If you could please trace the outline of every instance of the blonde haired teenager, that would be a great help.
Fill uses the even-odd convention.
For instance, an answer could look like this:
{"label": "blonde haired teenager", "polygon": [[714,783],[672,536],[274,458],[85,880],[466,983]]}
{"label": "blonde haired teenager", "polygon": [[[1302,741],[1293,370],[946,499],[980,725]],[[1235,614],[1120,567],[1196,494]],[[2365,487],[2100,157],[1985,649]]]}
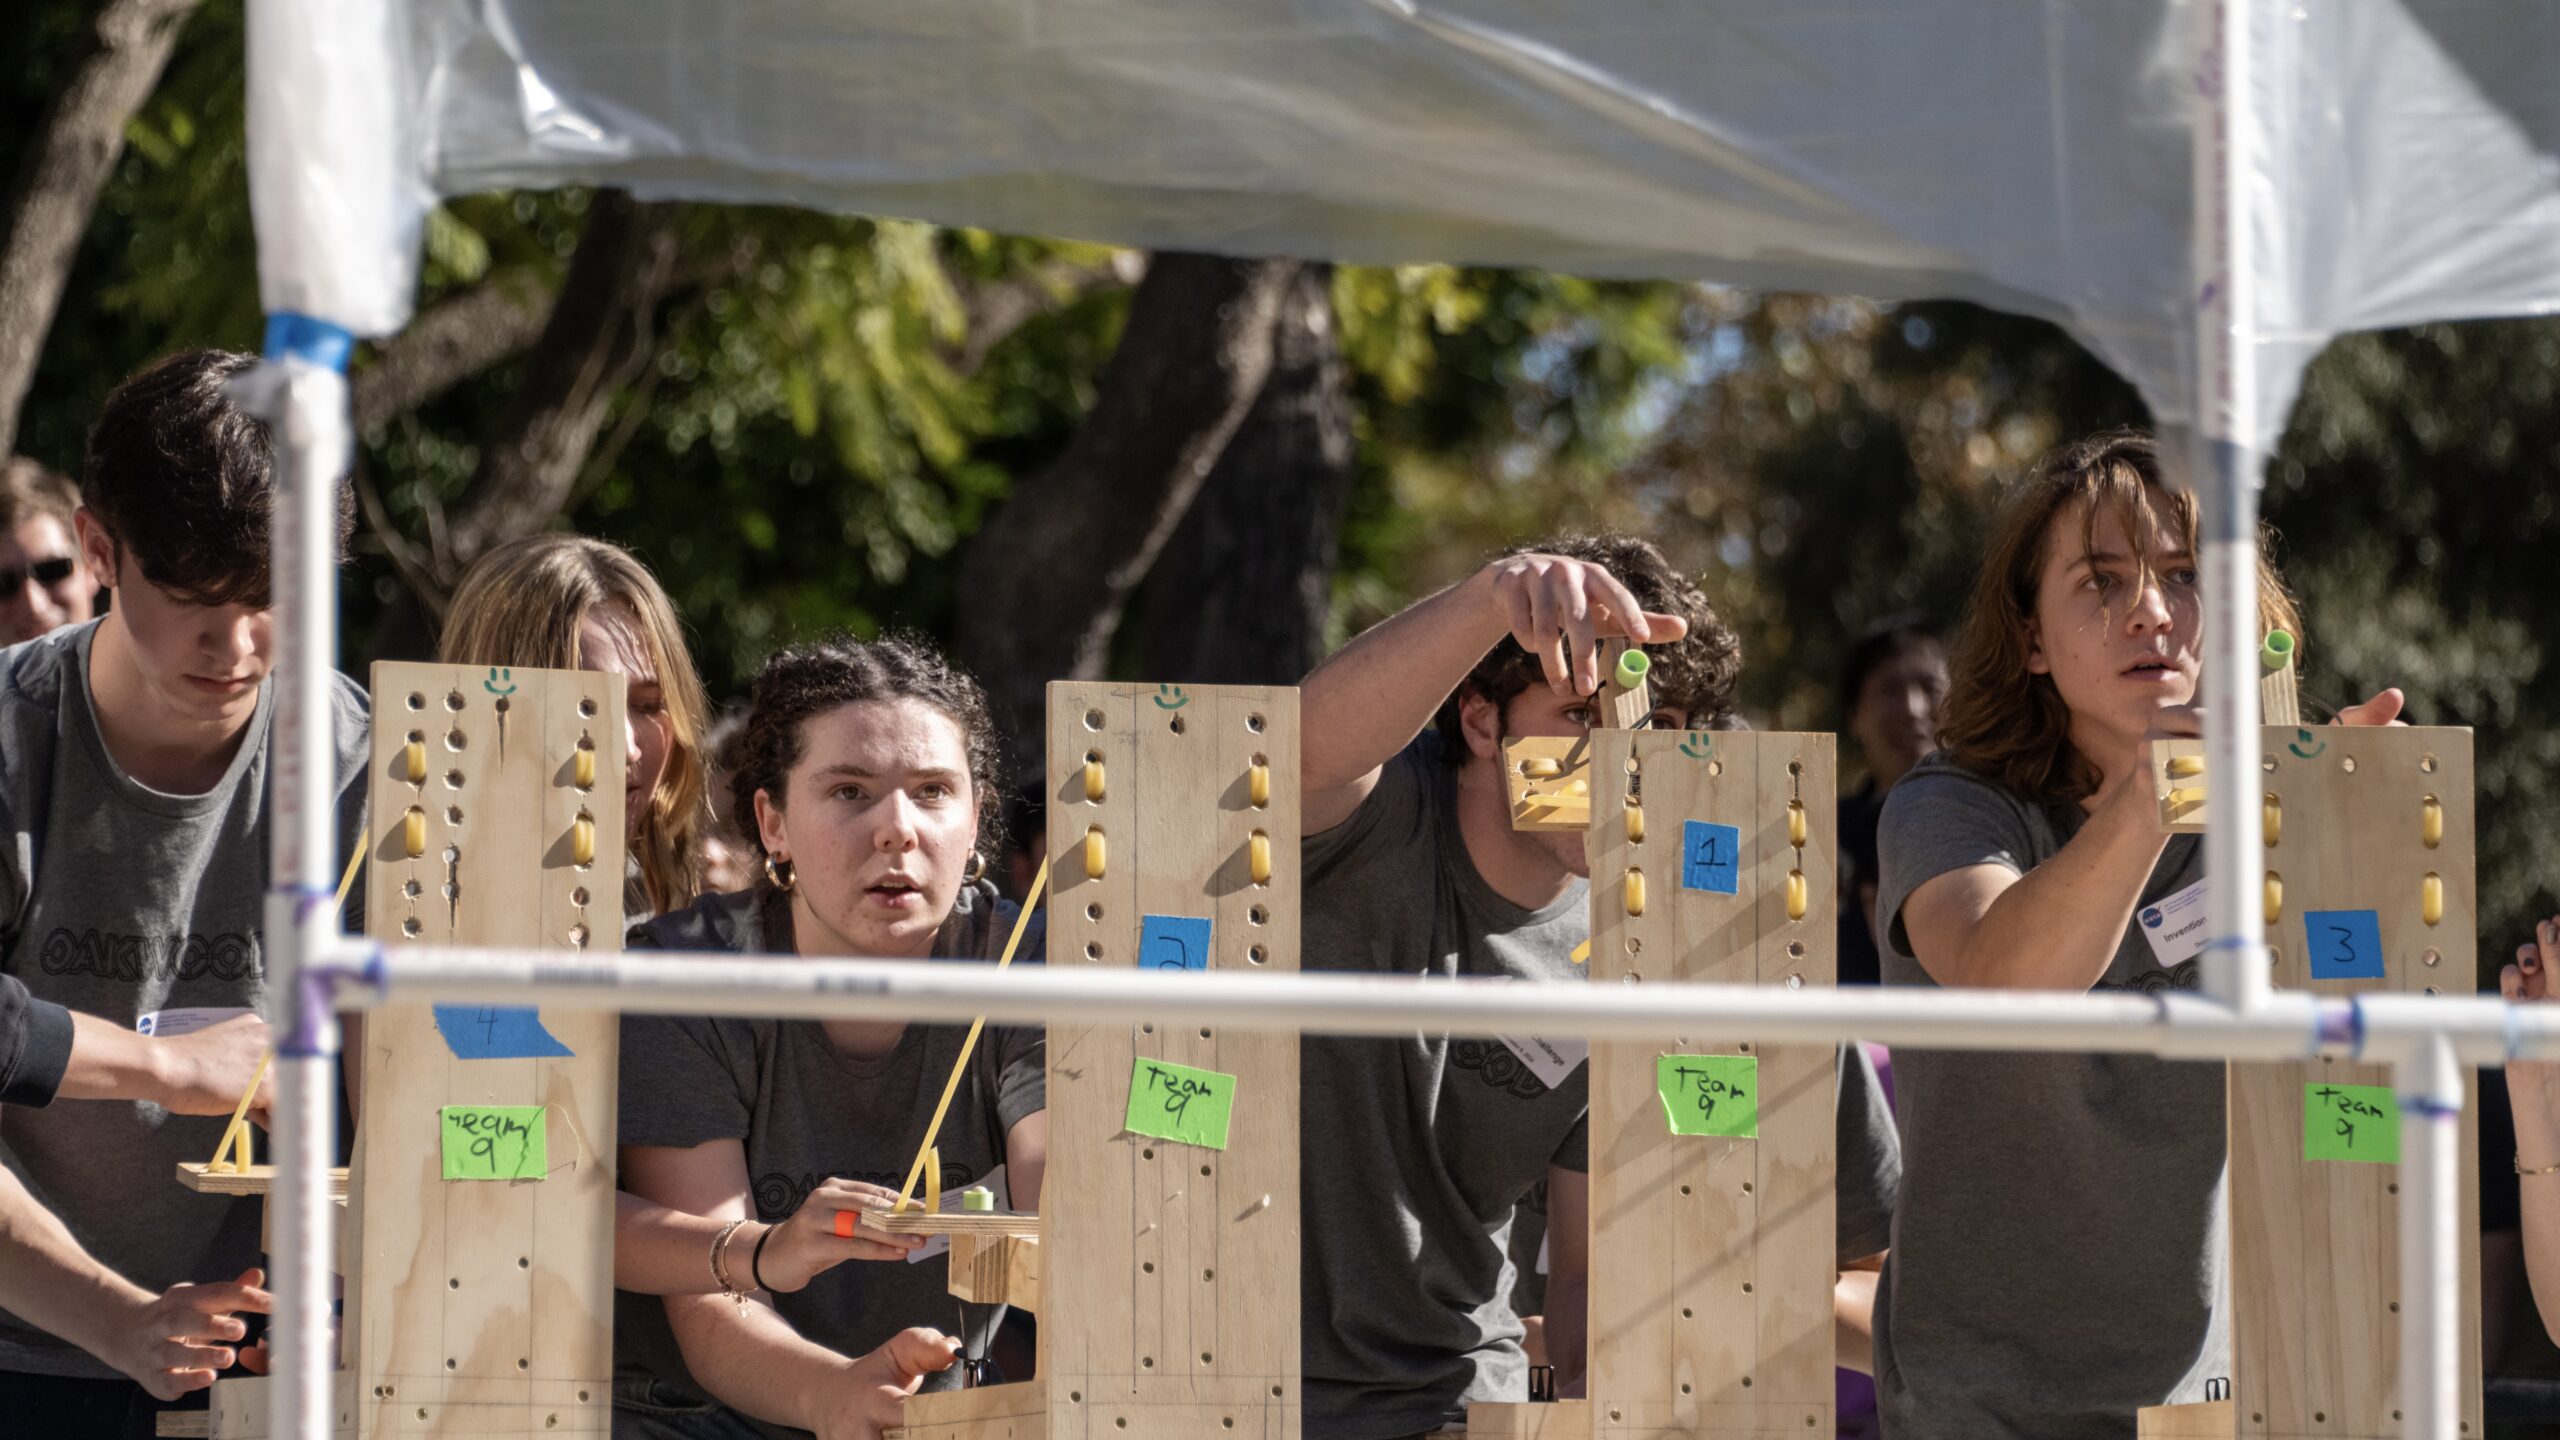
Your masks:
{"label": "blonde haired teenager", "polygon": [[690,905],[701,891],[701,843],[708,823],[706,741],[710,711],[672,603],[649,569],[622,547],[590,537],[555,532],[512,542],[486,553],[465,575],[450,606],[438,658],[447,663],[619,672],[627,677],[626,812],[634,891],[625,902],[631,923]]}
{"label": "blonde haired teenager", "polygon": [[[2163,835],[2140,764],[2147,739],[2199,733],[2200,617],[2195,502],[2164,486],[2150,438],[2116,431],[2051,454],[2006,504],[1951,657],[1942,748],[1897,783],[1882,816],[1877,931],[1885,984],[2060,990],[2193,988],[2201,942],[2157,943],[2142,915],[2202,883],[2201,837]],[[2227,1244],[2223,1218],[2224,1066],[2118,1055],[1895,1051],[1905,1176],[1875,1315],[1876,1373],[1884,1431],[1897,1439],[2134,1437],[2140,1406],[2198,1400],[2229,1371]],[[2297,613],[2261,547],[2259,613],[2263,623],[2299,632]],[[2402,700],[2391,690],[2340,715],[2342,723],[2388,724]]]}

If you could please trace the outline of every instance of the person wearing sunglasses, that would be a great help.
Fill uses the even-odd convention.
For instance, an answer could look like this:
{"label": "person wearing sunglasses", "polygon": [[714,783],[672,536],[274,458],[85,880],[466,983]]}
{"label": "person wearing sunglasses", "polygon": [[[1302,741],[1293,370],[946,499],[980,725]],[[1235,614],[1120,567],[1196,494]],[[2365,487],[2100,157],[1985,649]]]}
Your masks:
{"label": "person wearing sunglasses", "polygon": [[19,458],[0,463],[0,646],[14,645],[93,617],[99,585],[75,547],[74,528],[81,497],[72,481],[30,460]]}

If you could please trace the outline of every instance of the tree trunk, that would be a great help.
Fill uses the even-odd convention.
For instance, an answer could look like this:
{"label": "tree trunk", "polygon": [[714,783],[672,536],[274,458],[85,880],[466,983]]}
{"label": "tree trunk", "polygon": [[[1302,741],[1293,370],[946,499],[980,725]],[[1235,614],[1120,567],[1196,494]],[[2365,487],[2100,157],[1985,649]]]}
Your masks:
{"label": "tree trunk", "polygon": [[1262,391],[1146,582],[1141,675],[1147,681],[1295,685],[1322,657],[1333,577],[1353,471],[1352,403],[1330,299],[1330,266],[1304,265],[1287,295],[1274,334],[1274,363]]}
{"label": "tree trunk", "polygon": [[526,359],[524,377],[496,439],[484,447],[478,471],[448,517],[447,541],[453,576],[490,548],[545,528],[563,509],[618,393],[639,376],[657,355],[657,310],[676,282],[680,206],[636,203],[624,192],[606,191],[594,197],[584,231],[540,338]]}
{"label": "tree trunk", "polygon": [[94,22],[96,47],[76,69],[54,103],[9,212],[5,247],[0,247],[0,457],[12,453],[21,411],[82,237],[105,184],[124,148],[126,124],[155,88],[184,22],[199,0],[108,0]]}
{"label": "tree trunk", "polygon": [[387,608],[377,628],[373,659],[419,658],[432,650],[445,602],[469,563],[499,545],[546,528],[564,509],[618,393],[638,377],[657,356],[657,312],[678,279],[680,206],[637,203],[621,191],[598,192],[556,300],[524,364],[522,379],[497,434],[483,448],[481,462],[428,548],[433,593],[422,594],[414,583]]}
{"label": "tree trunk", "polygon": [[423,405],[454,385],[529,349],[543,335],[552,300],[532,278],[521,274],[494,276],[419,313],[400,333],[379,345],[373,362],[352,378],[352,408],[358,433],[369,432]]}
{"label": "tree trunk", "polygon": [[1158,558],[1262,388],[1273,359],[1272,328],[1301,264],[1169,254],[1156,257],[1133,298],[1126,327],[1085,420],[1058,459],[1020,485],[963,553],[955,651],[987,687],[1000,731],[1016,756],[1039,755],[1045,685],[1051,678],[1099,676],[1125,604]]}

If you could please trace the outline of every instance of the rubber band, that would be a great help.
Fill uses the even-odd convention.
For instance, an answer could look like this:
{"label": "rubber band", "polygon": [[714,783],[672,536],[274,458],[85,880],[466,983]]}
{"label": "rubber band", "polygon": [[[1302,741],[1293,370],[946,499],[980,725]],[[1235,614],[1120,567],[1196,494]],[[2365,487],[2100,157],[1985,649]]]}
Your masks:
{"label": "rubber band", "polygon": [[[894,1213],[905,1211],[911,1202],[961,1078],[966,1070],[986,1020],[981,1016],[973,1021],[900,1192]],[[1033,911],[1043,900],[1049,867],[1044,857],[1017,917],[1011,934],[998,961],[998,971],[1010,966]],[[935,1189],[938,1195],[940,1180],[936,1177]]]}

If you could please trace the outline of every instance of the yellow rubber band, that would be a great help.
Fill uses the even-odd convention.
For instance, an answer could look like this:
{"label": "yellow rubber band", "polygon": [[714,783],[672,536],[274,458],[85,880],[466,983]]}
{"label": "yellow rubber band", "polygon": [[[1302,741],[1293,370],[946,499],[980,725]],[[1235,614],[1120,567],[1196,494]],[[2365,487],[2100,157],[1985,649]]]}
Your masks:
{"label": "yellow rubber band", "polygon": [[[973,1021],[899,1195],[895,1211],[905,1211],[914,1197],[917,1185],[933,1152],[938,1133],[985,1024],[983,1015]],[[1043,859],[998,962],[998,970],[1009,967],[1024,934],[1032,912],[1042,901],[1048,873],[1048,860]],[[934,1184],[938,1196],[939,1180]]]}

